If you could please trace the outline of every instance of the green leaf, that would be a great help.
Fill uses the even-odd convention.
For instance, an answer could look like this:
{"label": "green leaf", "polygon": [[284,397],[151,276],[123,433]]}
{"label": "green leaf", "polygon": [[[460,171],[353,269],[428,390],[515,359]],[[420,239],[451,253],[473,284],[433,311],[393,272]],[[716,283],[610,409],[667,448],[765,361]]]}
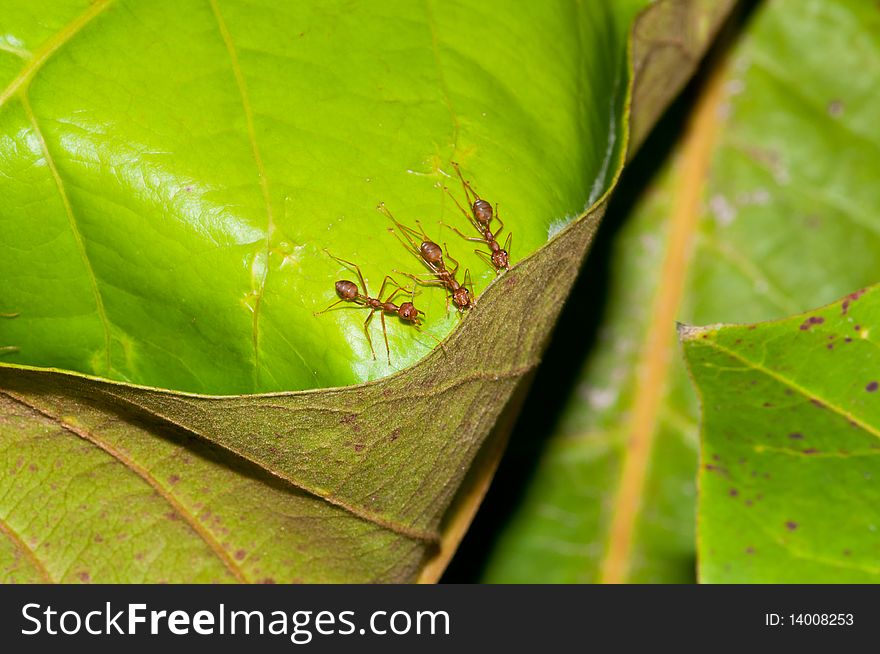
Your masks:
{"label": "green leaf", "polygon": [[[437,343],[394,319],[387,327],[392,363],[372,356],[363,330],[364,310],[341,310],[314,317],[336,299],[333,281],[355,274],[327,256],[325,249],[361,266],[373,294],[392,271],[426,272],[387,230],[391,223],[375,209],[381,201],[409,226],[417,219],[471,271],[479,293],[495,276],[462,239],[436,222],[468,226],[438,185],[447,183],[462,196],[448,161],[457,159],[482,193],[499,204],[518,261],[547,241],[548,235],[597,200],[611,183],[624,133],[616,115],[624,98],[625,33],[638,2],[543,3],[505,10],[502,2],[472,8],[448,3],[256,5],[239,1],[34,3],[29,0],[6,7],[0,86],[0,168],[3,304],[22,315],[1,333],[20,347],[8,362],[63,368],[123,381],[192,392],[228,394],[341,386],[387,375],[420,359]],[[417,295],[431,335],[442,339],[459,321],[447,310],[444,289],[431,288]],[[378,356],[384,354],[379,320],[372,330]]]}
{"label": "green leaf", "polygon": [[880,471],[880,358],[875,326],[880,324],[880,289],[874,287],[853,293],[822,309],[775,322],[752,325],[697,328],[685,327],[680,330],[690,368],[701,396],[704,411],[700,475],[700,577],[703,582],[794,583],[859,583],[880,581],[878,525],[880,521],[876,478]]}
{"label": "green leaf", "polygon": [[[878,208],[870,177],[876,165],[876,138],[868,125],[880,109],[876,95],[866,90],[880,83],[877,48],[880,13],[862,2],[814,2],[806,12],[798,2],[783,0],[759,5],[730,54],[713,65],[680,147],[648,185],[634,179],[607,222],[627,221],[613,237],[609,268],[611,283],[596,345],[585,354],[576,387],[559,391],[568,395],[521,507],[514,513],[490,556],[487,580],[548,581],[530,563],[539,558],[554,570],[553,581],[687,582],[695,580],[695,510],[699,406],[675,345],[674,320],[695,324],[767,320],[817,306],[876,280],[879,233],[869,218]],[[635,415],[653,402],[651,426],[634,431]],[[660,148],[644,152],[648,159],[663,156]],[[641,194],[632,208],[625,200]],[[663,371],[647,379],[646,370]],[[612,538],[616,517],[619,537]],[[840,74],[858,68],[860,75]]]}
{"label": "green leaf", "polygon": [[[453,501],[484,485],[494,464],[470,468],[516,387],[538,358],[604,209],[604,193],[621,168],[629,118],[623,111],[632,79],[625,65],[626,35],[638,3],[544,3],[513,11],[483,6],[484,19],[464,7],[402,4],[382,9],[314,4],[279,9],[219,1],[206,3],[107,2],[16,6],[3,44],[0,139],[3,241],[1,306],[21,315],[2,324],[1,339],[20,348],[0,370],[4,498],[1,515],[6,579],[78,581],[395,581],[415,579],[435,553],[441,561],[456,539],[443,539]],[[446,218],[451,207],[435,184],[455,156],[487,196],[499,200],[515,239],[517,265],[480,294],[478,306],[462,319],[443,315],[444,293],[428,289],[416,298],[428,312],[428,331],[449,339],[415,366],[377,383],[305,393],[290,389],[349,383],[389,373],[381,359],[373,363],[361,331],[364,312],[311,313],[329,304],[340,269],[321,249],[360,262],[372,286],[391,267],[419,270],[373,207],[382,200],[404,220]],[[632,118],[643,132],[675,88],[657,85],[670,65],[637,58],[640,80],[649,83]],[[404,368],[435,347],[430,339],[394,323],[389,329],[394,368]],[[494,275],[473,255],[461,255],[482,290]],[[675,26],[646,33],[644,47],[677,35]],[[212,396],[181,391],[229,393],[273,389],[276,394]],[[492,25],[492,48],[485,47],[485,25]],[[109,380],[43,366],[97,374]]]}

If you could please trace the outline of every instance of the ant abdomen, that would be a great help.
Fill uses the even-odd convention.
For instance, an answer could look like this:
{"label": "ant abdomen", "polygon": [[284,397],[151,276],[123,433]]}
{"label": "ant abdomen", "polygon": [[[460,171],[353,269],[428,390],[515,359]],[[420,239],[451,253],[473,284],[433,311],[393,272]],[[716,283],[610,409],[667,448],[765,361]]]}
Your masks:
{"label": "ant abdomen", "polygon": [[443,253],[441,247],[436,243],[429,241],[423,241],[420,245],[419,249],[421,254],[425,261],[436,264],[442,260]]}
{"label": "ant abdomen", "polygon": [[358,287],[354,282],[347,280],[340,280],[335,283],[335,289],[338,296],[345,300],[354,300],[358,295],[359,291]]}
{"label": "ant abdomen", "polygon": [[493,210],[491,205],[488,201],[481,199],[477,199],[473,204],[473,210],[475,218],[483,225],[487,225],[492,221],[493,215]]}

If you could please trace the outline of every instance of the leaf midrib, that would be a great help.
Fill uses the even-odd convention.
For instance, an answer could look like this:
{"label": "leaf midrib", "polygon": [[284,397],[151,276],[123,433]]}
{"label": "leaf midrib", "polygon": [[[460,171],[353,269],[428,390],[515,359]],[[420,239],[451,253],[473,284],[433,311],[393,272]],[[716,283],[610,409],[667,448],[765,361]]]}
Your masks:
{"label": "leaf midrib", "polygon": [[726,66],[718,64],[714,71],[695,109],[683,146],[684,171],[679,181],[671,214],[665,256],[657,287],[657,294],[645,334],[647,341],[638,365],[640,384],[628,426],[628,442],[625,448],[602,560],[597,574],[601,583],[625,583],[629,577],[633,544],[642,507],[645,482],[650,470],[650,460],[664,393],[673,357],[674,339],[671,331],[684,290],[689,263],[690,248],[698,227],[702,196],[711,161],[711,155],[720,121],[718,107],[723,99]]}
{"label": "leaf midrib", "polygon": [[700,344],[713,348],[723,353],[753,369],[765,375],[796,392],[808,400],[814,400],[820,402],[825,407],[864,431],[874,437],[880,439],[880,429],[873,427],[845,409],[830,401],[821,395],[812,393],[792,380],[783,376],[762,364],[746,358],[737,352],[722,345],[713,340],[700,339]]}
{"label": "leaf midrib", "polygon": [[36,554],[6,520],[0,517],[0,533],[4,534],[12,543],[15,548],[21,552],[34,569],[36,569],[40,576],[49,583],[55,583],[44,564],[36,555]]}
{"label": "leaf midrib", "polygon": [[35,75],[51,57],[112,4],[115,0],[95,0],[89,8],[50,38],[33,54],[31,60],[0,94],[0,107],[4,106],[7,100],[20,91],[24,93]]}

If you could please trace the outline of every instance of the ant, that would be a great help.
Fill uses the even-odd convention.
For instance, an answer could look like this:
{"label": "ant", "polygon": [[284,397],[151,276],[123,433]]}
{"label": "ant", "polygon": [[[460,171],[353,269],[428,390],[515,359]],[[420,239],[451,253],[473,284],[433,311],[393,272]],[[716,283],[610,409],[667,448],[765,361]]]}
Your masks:
{"label": "ant", "polygon": [[[459,267],[459,262],[446,252],[446,258],[453,262],[455,267],[450,270],[446,266],[443,256],[443,251],[439,245],[429,239],[422,228],[420,222],[416,221],[419,226],[420,232],[399,223],[382,202],[378,208],[398,226],[399,233],[392,228],[388,228],[390,232],[394,233],[405,247],[424,263],[436,279],[425,280],[408,273],[401,273],[412,279],[417,283],[425,285],[439,285],[448,289],[451,293],[452,300],[459,312],[473,307],[476,303],[467,287],[472,285],[469,271],[465,271],[464,279],[465,283],[461,284],[456,280],[455,275]],[[417,247],[415,239],[420,238],[421,242]]]}
{"label": "ant", "polygon": [[[512,234],[508,234],[504,248],[500,247],[497,238],[504,229],[504,224],[498,213],[496,204],[494,215],[491,203],[479,197],[469,182],[465,180],[457,162],[450,162],[461,181],[471,212],[466,211],[445,185],[443,189],[452,199],[456,205],[482,236],[478,238],[468,237],[453,226],[448,226],[459,235],[469,241],[485,243],[490,248],[490,255],[480,249],[474,251],[496,269],[496,274],[509,269],[509,253]],[[494,234],[490,226],[494,217],[500,224],[498,229]]]}
{"label": "ant", "polygon": [[[0,346],[0,353],[16,352],[20,349],[15,346]],[[13,318],[18,317],[19,313],[0,313],[0,318]]]}
{"label": "ant", "polygon": [[[397,314],[400,319],[411,324],[419,331],[420,320],[419,316],[425,313],[416,309],[412,301],[404,302],[399,305],[392,302],[399,293],[408,291],[401,286],[389,275],[385,275],[377,298],[371,297],[364,278],[359,267],[355,264],[335,256],[326,251],[333,259],[355,271],[361,284],[360,289],[355,282],[347,280],[340,280],[335,282],[335,290],[340,299],[333,303],[322,311],[314,313],[316,316],[324,313],[343,302],[353,302],[358,305],[368,308],[370,312],[364,323],[364,329],[374,360],[376,356],[369,330],[369,325],[375,312],[379,311],[389,365],[391,364],[390,353],[385,320],[385,312]],[[389,279],[396,287],[386,299],[380,299],[383,295]],[[359,292],[362,287],[363,293]]]}

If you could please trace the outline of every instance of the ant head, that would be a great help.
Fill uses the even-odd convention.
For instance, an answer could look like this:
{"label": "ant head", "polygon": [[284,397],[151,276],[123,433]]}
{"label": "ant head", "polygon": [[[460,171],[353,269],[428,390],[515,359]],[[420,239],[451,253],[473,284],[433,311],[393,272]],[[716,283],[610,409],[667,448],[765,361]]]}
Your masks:
{"label": "ant head", "polygon": [[414,306],[411,302],[404,302],[399,307],[397,312],[400,318],[406,321],[413,322],[418,322],[419,311]]}
{"label": "ant head", "polygon": [[356,298],[359,291],[357,286],[354,282],[347,280],[340,280],[335,283],[335,288],[338,296],[344,300],[352,300]]}
{"label": "ant head", "polygon": [[436,264],[442,261],[442,257],[443,253],[441,247],[436,243],[429,241],[423,241],[420,246],[420,252],[424,260],[429,263]]}
{"label": "ant head", "polygon": [[473,204],[473,213],[478,222],[483,225],[487,225],[492,221],[493,215],[493,210],[491,204],[485,200],[481,199],[477,199]]}
{"label": "ant head", "polygon": [[453,303],[461,310],[469,308],[471,301],[469,292],[465,287],[461,286],[455,290],[452,294]]}
{"label": "ant head", "polygon": [[491,260],[496,269],[509,269],[509,256],[507,250],[500,249],[491,253]]}

